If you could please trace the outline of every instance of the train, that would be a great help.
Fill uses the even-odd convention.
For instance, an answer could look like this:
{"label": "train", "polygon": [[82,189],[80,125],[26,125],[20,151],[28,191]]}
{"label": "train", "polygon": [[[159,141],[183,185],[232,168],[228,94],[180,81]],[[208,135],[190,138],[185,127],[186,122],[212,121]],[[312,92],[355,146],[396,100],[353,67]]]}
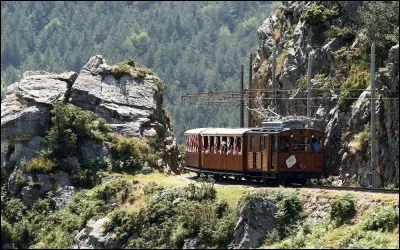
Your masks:
{"label": "train", "polygon": [[295,183],[304,184],[310,179],[318,179],[324,176],[324,132],[306,127],[306,122],[295,120],[283,120],[279,121],[264,121],[262,127],[252,128],[199,128],[187,130],[184,134],[185,148],[185,159],[184,170],[212,176],[216,179],[225,178],[233,178],[239,180],[255,180],[283,184]]}

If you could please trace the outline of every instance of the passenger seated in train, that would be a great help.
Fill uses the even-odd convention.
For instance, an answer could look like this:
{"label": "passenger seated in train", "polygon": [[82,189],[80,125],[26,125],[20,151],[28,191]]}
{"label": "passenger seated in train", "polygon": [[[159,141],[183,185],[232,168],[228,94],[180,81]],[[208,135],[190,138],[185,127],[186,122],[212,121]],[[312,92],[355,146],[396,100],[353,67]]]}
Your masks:
{"label": "passenger seated in train", "polygon": [[233,141],[233,137],[228,137],[228,138],[227,142],[228,140],[227,146],[228,150],[227,148],[228,151],[227,152],[228,154],[232,153],[234,148],[233,145],[234,144]]}
{"label": "passenger seated in train", "polygon": [[222,141],[221,144],[221,153],[226,153],[227,151],[227,145],[225,141]]}
{"label": "passenger seated in train", "polygon": [[208,143],[209,145],[208,137],[203,137],[203,152],[208,153],[209,153],[209,147]]}
{"label": "passenger seated in train", "polygon": [[237,138],[237,146],[236,146],[238,154],[239,153],[241,153],[241,138]]}
{"label": "passenger seated in train", "polygon": [[312,141],[312,151],[315,152],[320,152],[321,150],[321,146],[317,139],[318,138],[313,138]]}

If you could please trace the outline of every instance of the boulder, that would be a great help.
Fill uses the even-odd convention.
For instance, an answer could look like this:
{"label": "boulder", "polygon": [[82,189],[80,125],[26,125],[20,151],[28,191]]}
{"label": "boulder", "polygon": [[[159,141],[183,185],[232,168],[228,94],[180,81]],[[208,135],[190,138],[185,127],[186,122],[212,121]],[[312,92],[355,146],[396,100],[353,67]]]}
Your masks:
{"label": "boulder", "polygon": [[52,199],[52,200],[54,203],[56,209],[60,209],[68,205],[73,199],[73,197],[75,193],[75,188],[72,186],[64,186],[59,188],[58,188],[54,194],[54,196]]}
{"label": "boulder", "polygon": [[22,199],[23,203],[27,206],[31,206],[39,197],[39,190],[30,186],[24,186],[21,191]]}
{"label": "boulder", "polygon": [[117,249],[122,247],[123,243],[117,240],[115,233],[106,233],[104,227],[105,223],[109,222],[109,218],[105,217],[97,220],[98,221],[89,220],[85,228],[83,229],[76,235],[74,240],[76,245],[75,244],[74,249]]}
{"label": "boulder", "polygon": [[39,189],[40,194],[43,194],[48,191],[52,189],[52,184],[51,184],[49,175],[45,174],[37,174],[36,176],[40,185],[40,191]]}
{"label": "boulder", "polygon": [[249,201],[244,205],[240,212],[240,217],[238,221],[234,230],[234,241],[238,246],[240,248],[254,248],[259,247],[266,235],[270,233],[275,227],[275,214],[277,211],[277,207],[267,199],[263,197],[251,197]]}
{"label": "boulder", "polygon": [[190,238],[192,239],[186,239],[184,242],[184,244],[182,249],[204,249],[207,247],[203,244],[200,244],[199,240],[195,238]]}
{"label": "boulder", "polygon": [[70,184],[70,179],[68,173],[67,173],[63,171],[58,171],[55,173],[50,174],[50,176],[54,184],[60,187],[67,186],[71,185]]}

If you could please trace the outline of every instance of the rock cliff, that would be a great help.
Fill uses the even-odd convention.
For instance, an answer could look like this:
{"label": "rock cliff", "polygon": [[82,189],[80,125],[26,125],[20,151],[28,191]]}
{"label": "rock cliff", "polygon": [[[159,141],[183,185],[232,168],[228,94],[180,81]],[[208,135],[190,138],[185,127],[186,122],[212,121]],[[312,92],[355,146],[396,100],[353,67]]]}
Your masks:
{"label": "rock cliff", "polygon": [[[100,118],[104,118],[115,133],[130,137],[150,140],[156,151],[161,152],[163,162],[158,162],[159,167],[166,171],[179,172],[178,159],[178,150],[169,117],[163,108],[163,92],[164,84],[148,70],[136,68],[131,60],[121,64],[112,66],[108,65],[102,56],[97,55],[91,58],[79,74],[72,72],[57,74],[40,71],[34,72],[25,72],[21,81],[9,86],[4,100],[1,105],[1,128],[2,162],[5,161],[5,170],[10,177],[8,181],[8,190],[13,195],[17,195],[18,186],[23,182],[29,184],[20,190],[25,204],[32,204],[37,197],[53,188],[67,186],[68,194],[74,191],[69,187],[69,173],[62,171],[51,174],[21,175],[21,166],[33,158],[38,156],[41,150],[46,150],[44,141],[51,124],[51,113],[52,105],[56,100],[72,104],[82,109],[92,111]],[[99,157],[110,157],[109,147],[104,143],[86,141],[79,147],[84,157],[92,159]],[[67,164],[79,172],[81,162],[74,157],[63,160]],[[35,182],[40,184],[40,188],[33,188]],[[65,195],[61,190],[60,196]]]}
{"label": "rock cliff", "polygon": [[[267,107],[283,115],[295,115],[306,116],[306,99],[290,100],[279,99],[279,97],[292,98],[304,98],[308,95],[305,90],[306,84],[308,56],[313,52],[312,81],[312,88],[319,89],[312,91],[311,114],[315,121],[310,125],[326,133],[325,145],[326,175],[339,175],[338,184],[354,181],[367,186],[367,175],[370,164],[370,156],[368,126],[370,122],[370,82],[369,59],[370,45],[363,31],[357,28],[361,26],[360,8],[363,2],[349,1],[330,1],[312,2],[289,1],[284,3],[274,15],[264,21],[258,30],[259,46],[253,66],[255,74],[252,80],[254,89],[273,89],[271,78],[272,74],[272,46],[277,48],[276,81],[278,90],[289,90],[278,92],[277,105],[259,98],[252,102],[253,107]],[[376,104],[377,152],[377,164],[378,180],[380,187],[399,183],[398,165],[399,161],[399,138],[398,134],[399,122],[398,99],[389,99],[399,97],[398,44],[390,49],[386,63],[376,71]],[[253,124],[261,125],[259,118],[253,115]],[[368,89],[362,92],[357,89]],[[262,98],[261,93],[256,94]],[[361,138],[367,138],[362,142]]]}

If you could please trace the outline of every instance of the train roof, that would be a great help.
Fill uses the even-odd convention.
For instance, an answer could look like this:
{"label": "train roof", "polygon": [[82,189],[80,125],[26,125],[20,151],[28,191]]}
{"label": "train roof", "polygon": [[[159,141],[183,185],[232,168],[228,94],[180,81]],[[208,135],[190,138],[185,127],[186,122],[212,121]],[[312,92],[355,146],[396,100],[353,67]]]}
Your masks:
{"label": "train roof", "polygon": [[216,135],[235,136],[242,135],[246,133],[254,133],[267,132],[272,134],[279,133],[286,131],[301,129],[323,133],[322,131],[317,130],[310,128],[270,128],[260,127],[254,128],[255,127],[251,128],[199,128],[188,130],[183,134],[192,134],[205,136],[206,135]]}
{"label": "train roof", "polygon": [[198,134],[203,131],[211,128],[195,128],[197,129],[192,129],[185,131],[184,135],[185,134]]}
{"label": "train roof", "polygon": [[251,128],[209,128],[199,133],[202,135],[229,135],[233,136],[242,135],[246,132],[251,130]]}

